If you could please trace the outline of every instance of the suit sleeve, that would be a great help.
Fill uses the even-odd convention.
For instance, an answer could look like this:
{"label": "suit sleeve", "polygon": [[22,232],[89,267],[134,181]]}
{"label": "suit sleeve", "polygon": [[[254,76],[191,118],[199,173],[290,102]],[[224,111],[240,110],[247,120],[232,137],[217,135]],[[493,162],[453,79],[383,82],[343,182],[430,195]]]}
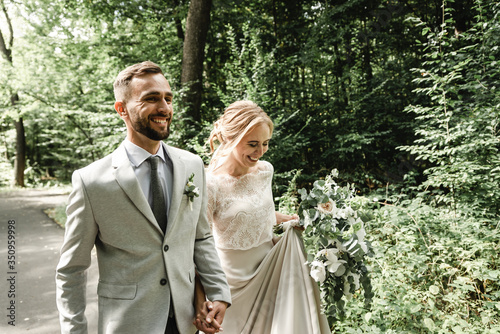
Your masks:
{"label": "suit sleeve", "polygon": [[223,301],[231,305],[230,290],[224,273],[221,266],[215,247],[213,238],[207,217],[207,199],[206,178],[203,164],[201,162],[201,172],[203,176],[203,185],[200,190],[202,202],[196,233],[194,256],[195,264],[208,299],[212,301]]}
{"label": "suit sleeve", "polygon": [[84,183],[78,171],[75,171],[72,178],[73,190],[69,197],[67,209],[67,218],[64,241],[62,246],[60,259],[56,271],[56,299],[60,317],[61,329],[61,333],[87,333],[87,321],[85,316],[86,300],[87,271],[91,262],[91,251],[94,245],[98,229],[93,217],[91,206],[86,192]]}

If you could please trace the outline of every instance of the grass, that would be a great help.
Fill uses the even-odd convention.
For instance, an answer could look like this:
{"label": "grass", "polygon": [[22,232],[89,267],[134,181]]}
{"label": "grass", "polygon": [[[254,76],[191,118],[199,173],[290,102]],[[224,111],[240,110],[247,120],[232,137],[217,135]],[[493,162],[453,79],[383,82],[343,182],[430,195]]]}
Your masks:
{"label": "grass", "polygon": [[55,222],[63,228],[65,227],[66,219],[66,214],[65,209],[66,211],[66,205],[61,205],[54,208],[49,208],[44,210],[48,217],[55,221]]}

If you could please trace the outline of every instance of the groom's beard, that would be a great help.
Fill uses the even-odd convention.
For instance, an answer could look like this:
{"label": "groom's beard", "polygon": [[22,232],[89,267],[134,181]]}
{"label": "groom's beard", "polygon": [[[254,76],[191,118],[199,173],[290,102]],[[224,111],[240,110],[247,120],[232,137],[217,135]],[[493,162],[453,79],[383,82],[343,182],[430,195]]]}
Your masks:
{"label": "groom's beard", "polygon": [[[156,130],[151,127],[149,122],[153,122],[146,118],[141,118],[139,117],[131,120],[131,125],[135,131],[144,135],[151,140],[160,141],[168,138],[170,133],[170,123],[168,123],[166,129],[160,132]],[[166,121],[169,122],[169,120]]]}

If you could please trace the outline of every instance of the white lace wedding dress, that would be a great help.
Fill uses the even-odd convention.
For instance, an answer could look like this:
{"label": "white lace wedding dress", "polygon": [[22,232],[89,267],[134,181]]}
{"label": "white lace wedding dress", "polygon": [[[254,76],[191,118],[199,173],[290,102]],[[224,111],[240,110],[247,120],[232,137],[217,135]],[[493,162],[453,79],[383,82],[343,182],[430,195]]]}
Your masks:
{"label": "white lace wedding dress", "polygon": [[273,246],[273,226],[276,222],[274,205],[271,186],[273,171],[273,166],[269,162],[260,161],[255,172],[236,178],[226,174],[207,174],[207,182],[209,198],[208,210],[217,250],[231,290],[233,304],[227,309],[223,324],[224,334],[326,334],[330,332],[326,318],[320,311],[320,301],[319,292],[315,282],[310,277],[299,233],[292,228],[288,229],[280,240]]}

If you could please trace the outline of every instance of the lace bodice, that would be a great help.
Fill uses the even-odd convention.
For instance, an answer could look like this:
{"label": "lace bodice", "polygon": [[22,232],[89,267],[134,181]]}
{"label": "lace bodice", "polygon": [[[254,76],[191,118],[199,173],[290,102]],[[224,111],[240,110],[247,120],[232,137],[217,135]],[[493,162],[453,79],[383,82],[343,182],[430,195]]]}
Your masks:
{"label": "lace bodice", "polygon": [[208,215],[212,228],[217,248],[246,250],[258,246],[267,241],[271,240],[273,235],[272,229],[276,221],[271,185],[273,173],[273,166],[268,162],[260,161],[257,166],[257,170],[238,178],[225,174],[215,175],[207,172],[208,204]]}

